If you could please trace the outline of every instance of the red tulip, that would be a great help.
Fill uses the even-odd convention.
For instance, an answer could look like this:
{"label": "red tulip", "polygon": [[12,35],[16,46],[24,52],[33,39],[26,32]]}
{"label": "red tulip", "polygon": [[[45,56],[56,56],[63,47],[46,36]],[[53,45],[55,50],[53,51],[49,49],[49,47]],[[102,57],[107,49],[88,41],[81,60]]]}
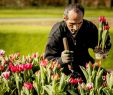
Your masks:
{"label": "red tulip", "polygon": [[82,79],[80,78],[70,78],[69,81],[69,83],[73,84],[82,83]]}
{"label": "red tulip", "polygon": [[99,19],[99,21],[103,23],[104,22],[106,22],[106,18],[104,16],[100,16]]}
{"label": "red tulip", "polygon": [[11,66],[10,68],[12,72],[19,72],[18,67],[19,66]]}
{"label": "red tulip", "polygon": [[104,28],[104,30],[109,30],[110,27],[107,25],[105,25]]}
{"label": "red tulip", "polygon": [[0,67],[0,71],[3,71],[4,70],[4,66],[1,65]]}

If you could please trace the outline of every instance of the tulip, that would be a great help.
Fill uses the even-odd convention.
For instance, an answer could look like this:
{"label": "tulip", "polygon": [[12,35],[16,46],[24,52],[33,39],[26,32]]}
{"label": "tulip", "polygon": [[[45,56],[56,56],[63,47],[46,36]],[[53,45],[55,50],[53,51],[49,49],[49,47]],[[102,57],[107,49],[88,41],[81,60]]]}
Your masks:
{"label": "tulip", "polygon": [[0,67],[0,71],[3,71],[4,70],[4,66],[1,65]]}
{"label": "tulip", "polygon": [[31,57],[34,58],[38,58],[39,56],[36,52],[34,55],[33,53]]}
{"label": "tulip", "polygon": [[40,65],[45,67],[48,63],[49,62],[45,59],[46,60],[42,60],[40,63]]}
{"label": "tulip", "polygon": [[33,66],[31,63],[26,63],[28,64],[24,64],[24,69],[27,70],[31,70]]}
{"label": "tulip", "polygon": [[19,64],[18,67],[19,71],[24,71],[25,67],[24,69],[24,64]]}
{"label": "tulip", "polygon": [[105,82],[106,80],[106,76],[102,76],[102,78]]}
{"label": "tulip", "polygon": [[89,83],[85,86],[90,90],[93,88],[93,83]]}
{"label": "tulip", "polygon": [[80,78],[70,78],[69,81],[69,83],[73,84],[82,83],[82,79]]}
{"label": "tulip", "polygon": [[60,79],[60,75],[58,74],[54,74],[53,76],[52,74],[52,79],[55,80],[56,80]]}
{"label": "tulip", "polygon": [[104,30],[109,30],[110,26],[109,28],[109,25],[105,25],[104,28]]}
{"label": "tulip", "polygon": [[4,72],[0,75],[6,79],[8,79],[10,75],[10,71],[5,71],[7,72]]}
{"label": "tulip", "polygon": [[99,19],[99,21],[103,23],[104,22],[106,22],[106,18],[104,16],[100,16]]}
{"label": "tulip", "polygon": [[19,72],[18,66],[11,66],[10,68],[12,72]]}
{"label": "tulip", "polygon": [[27,90],[32,90],[33,88],[33,84],[28,82],[25,82],[24,84],[24,88],[29,89]]}

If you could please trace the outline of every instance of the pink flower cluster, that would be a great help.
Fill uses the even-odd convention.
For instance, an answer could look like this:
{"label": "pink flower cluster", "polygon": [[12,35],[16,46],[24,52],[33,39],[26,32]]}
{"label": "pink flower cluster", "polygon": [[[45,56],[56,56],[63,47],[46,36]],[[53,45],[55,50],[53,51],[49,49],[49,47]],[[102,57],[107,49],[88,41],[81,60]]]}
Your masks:
{"label": "pink flower cluster", "polygon": [[29,89],[27,90],[32,90],[33,88],[33,84],[28,82],[25,82],[24,84],[24,88]]}
{"label": "pink flower cluster", "polygon": [[31,63],[28,63],[24,64],[19,64],[15,66],[11,64],[9,65],[9,69],[13,72],[20,72],[26,70],[31,70],[33,66]]}

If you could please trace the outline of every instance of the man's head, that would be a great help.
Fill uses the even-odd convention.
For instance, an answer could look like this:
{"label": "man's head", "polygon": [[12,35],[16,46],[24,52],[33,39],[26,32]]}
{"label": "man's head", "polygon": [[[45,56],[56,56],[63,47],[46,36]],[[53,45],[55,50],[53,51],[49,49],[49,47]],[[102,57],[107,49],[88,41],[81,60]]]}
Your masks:
{"label": "man's head", "polygon": [[83,22],[84,10],[84,8],[79,4],[73,4],[75,5],[70,5],[65,8],[64,15],[64,19],[66,22],[68,29],[73,33],[74,33],[79,30]]}

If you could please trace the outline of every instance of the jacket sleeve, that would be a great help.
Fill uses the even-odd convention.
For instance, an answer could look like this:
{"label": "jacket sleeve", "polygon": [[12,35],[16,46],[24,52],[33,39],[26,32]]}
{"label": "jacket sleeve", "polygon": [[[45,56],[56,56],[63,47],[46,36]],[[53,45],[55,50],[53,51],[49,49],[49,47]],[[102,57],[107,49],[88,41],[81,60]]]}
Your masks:
{"label": "jacket sleeve", "polygon": [[105,48],[104,48],[107,53],[111,48],[111,44],[112,46],[111,41],[110,35],[108,35],[105,45]]}
{"label": "jacket sleeve", "polygon": [[96,26],[92,23],[90,23],[89,27],[89,31],[90,35],[89,38],[90,38],[89,43],[89,47],[93,49],[93,51],[98,44],[98,30]]}
{"label": "jacket sleeve", "polygon": [[44,58],[50,60],[48,61],[52,60],[56,60],[59,62],[57,63],[63,64],[61,58],[61,53],[63,49],[62,43],[61,30],[58,26],[53,26],[53,27],[49,35],[47,44],[46,45],[45,51]]}

